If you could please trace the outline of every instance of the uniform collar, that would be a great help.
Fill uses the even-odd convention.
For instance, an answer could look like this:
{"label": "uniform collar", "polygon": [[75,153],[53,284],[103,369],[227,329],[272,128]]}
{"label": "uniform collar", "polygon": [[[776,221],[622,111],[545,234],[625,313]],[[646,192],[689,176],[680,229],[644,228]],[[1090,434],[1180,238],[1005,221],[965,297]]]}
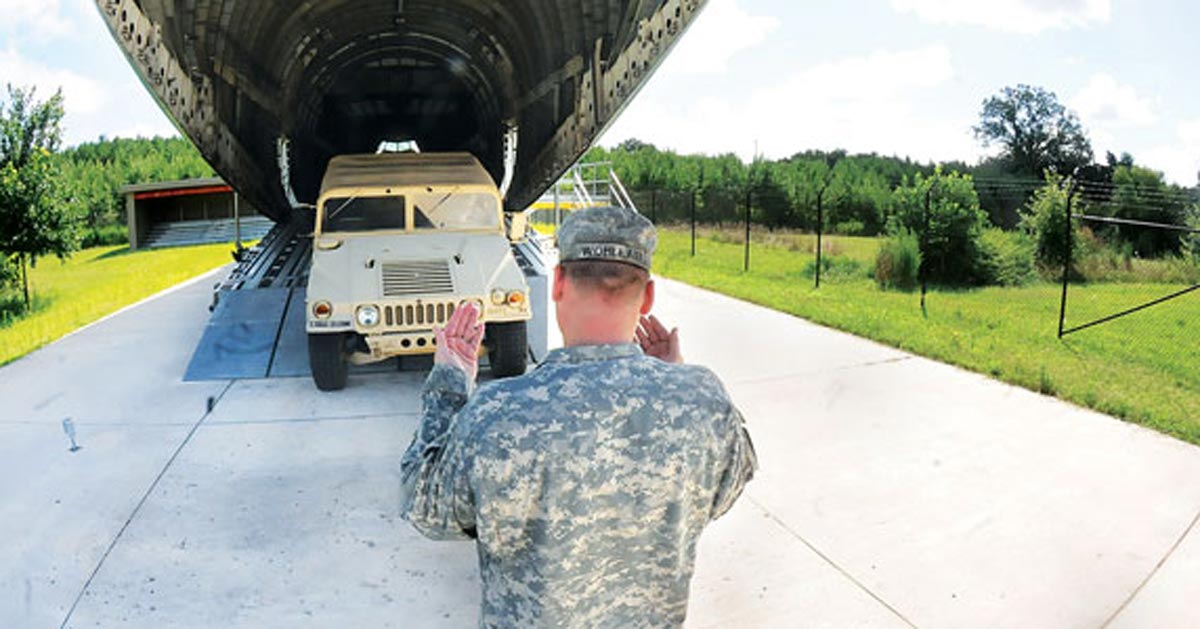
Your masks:
{"label": "uniform collar", "polygon": [[561,363],[575,364],[586,362],[644,355],[638,344],[631,343],[596,345],[584,345],[560,348],[550,351],[542,364]]}

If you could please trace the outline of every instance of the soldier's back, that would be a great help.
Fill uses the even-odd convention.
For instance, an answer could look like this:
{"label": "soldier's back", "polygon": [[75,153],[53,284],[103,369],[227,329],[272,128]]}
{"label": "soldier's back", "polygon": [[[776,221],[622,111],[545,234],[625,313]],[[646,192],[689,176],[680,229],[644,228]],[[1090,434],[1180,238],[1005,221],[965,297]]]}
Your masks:
{"label": "soldier's back", "polygon": [[677,626],[684,618],[697,538],[707,522],[724,510],[747,478],[753,457],[739,417],[716,376],[702,367],[669,364],[643,355],[636,345],[578,347],[555,351],[537,370],[523,377],[488,384],[473,397],[468,407],[475,451],[470,471],[484,584],[484,624],[595,626]]}

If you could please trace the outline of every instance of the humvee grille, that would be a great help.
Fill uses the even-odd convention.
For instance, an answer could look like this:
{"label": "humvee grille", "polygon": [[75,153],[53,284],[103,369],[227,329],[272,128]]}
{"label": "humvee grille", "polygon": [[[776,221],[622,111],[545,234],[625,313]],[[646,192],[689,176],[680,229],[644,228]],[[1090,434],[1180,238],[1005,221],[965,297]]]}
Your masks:
{"label": "humvee grille", "polygon": [[454,303],[420,303],[415,305],[389,306],[384,308],[385,321],[387,326],[410,327],[426,327],[445,324],[456,307]]}
{"label": "humvee grille", "polygon": [[382,263],[382,292],[385,297],[400,297],[423,294],[454,293],[453,280],[447,260],[423,260],[421,261],[388,262]]}

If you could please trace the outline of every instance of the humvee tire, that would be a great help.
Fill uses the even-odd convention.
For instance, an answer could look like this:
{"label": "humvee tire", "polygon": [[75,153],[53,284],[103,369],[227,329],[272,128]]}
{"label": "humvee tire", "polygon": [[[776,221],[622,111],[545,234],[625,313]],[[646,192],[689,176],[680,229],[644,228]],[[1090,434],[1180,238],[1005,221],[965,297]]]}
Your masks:
{"label": "humvee tire", "polygon": [[493,377],[509,377],[523,374],[526,370],[528,350],[527,345],[527,330],[525,321],[490,323],[486,325],[486,334],[489,360]]}
{"label": "humvee tire", "polygon": [[343,389],[346,383],[348,368],[346,356],[346,333],[335,333],[315,334],[309,333],[308,338],[308,347],[309,359],[313,380],[318,389],[322,391],[334,391]]}

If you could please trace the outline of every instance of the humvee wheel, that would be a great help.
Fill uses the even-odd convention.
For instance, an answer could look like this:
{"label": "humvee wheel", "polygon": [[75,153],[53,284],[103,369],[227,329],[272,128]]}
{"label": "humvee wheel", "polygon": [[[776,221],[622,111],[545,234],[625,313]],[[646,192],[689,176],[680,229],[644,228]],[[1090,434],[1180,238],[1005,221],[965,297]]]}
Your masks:
{"label": "humvee wheel", "polygon": [[523,374],[526,370],[527,358],[527,340],[526,321],[490,323],[486,326],[487,347],[492,374],[496,377],[509,377]]}
{"label": "humvee wheel", "polygon": [[313,380],[318,389],[324,391],[332,391],[344,389],[347,378],[347,370],[346,347],[347,335],[343,333],[317,334],[308,335],[308,345],[309,359]]}

